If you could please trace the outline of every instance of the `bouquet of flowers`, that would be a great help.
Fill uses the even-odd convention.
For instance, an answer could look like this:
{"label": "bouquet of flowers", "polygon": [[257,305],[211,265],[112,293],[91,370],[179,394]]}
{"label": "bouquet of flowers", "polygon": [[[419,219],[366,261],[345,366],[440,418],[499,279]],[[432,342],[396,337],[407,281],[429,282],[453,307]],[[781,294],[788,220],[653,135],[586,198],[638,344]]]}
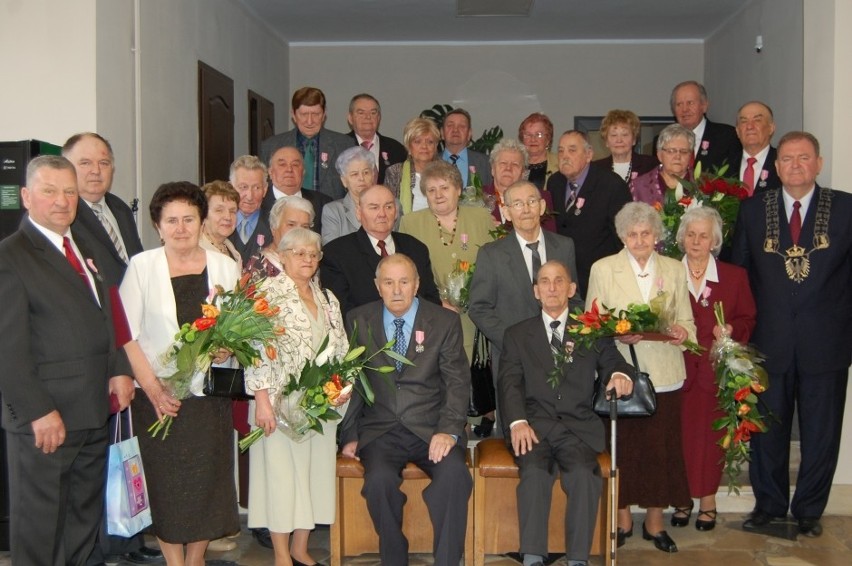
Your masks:
{"label": "bouquet of flowers", "polygon": [[471,165],[469,168],[469,182],[467,186],[463,188],[460,200],[460,205],[486,207],[489,211],[493,211],[497,203],[494,195],[485,194],[482,189],[482,181],[476,170],[475,166]]}
{"label": "bouquet of flowers", "polygon": [[468,261],[456,260],[453,270],[446,276],[446,286],[441,289],[441,298],[446,300],[461,312],[466,312],[469,306],[469,293],[472,277],[475,271],[475,264]]}
{"label": "bouquet of flowers", "polygon": [[[175,342],[159,357],[161,366],[175,370],[170,376],[160,378],[163,384],[176,399],[184,399],[190,396],[209,370],[214,353],[221,349],[229,350],[244,368],[253,365],[260,360],[259,346],[265,348],[268,357],[273,358],[278,354],[271,343],[274,336],[285,331],[274,326],[273,319],[280,309],[271,305],[257,289],[260,281],[252,281],[249,273],[241,277],[233,291],[227,291],[218,285],[212,290],[207,302],[200,306],[201,317],[191,323],[184,323],[175,337]],[[148,430],[154,438],[162,431],[162,440],[167,437],[174,418],[167,415],[151,425]]]}
{"label": "bouquet of flowers", "polygon": [[[356,388],[369,406],[374,402],[374,393],[364,370],[372,370],[386,375],[396,369],[392,366],[370,367],[370,362],[382,352],[395,360],[407,365],[414,365],[406,358],[392,350],[394,340],[389,341],[381,348],[368,356],[365,346],[355,346],[358,330],[354,328],[347,353],[339,359],[330,359],[327,336],[318,349],[319,354],[305,362],[299,375],[290,380],[280,393],[274,407],[279,429],[297,442],[307,439],[311,430],[323,434],[322,422],[338,420],[342,417],[334,408],[342,404],[339,398],[348,395],[359,382],[361,387]],[[240,451],[245,452],[264,435],[263,429],[255,428],[238,443]]]}
{"label": "bouquet of flowers", "polygon": [[[667,334],[670,319],[665,307],[665,292],[651,299],[648,304],[630,304],[616,313],[614,309],[602,304],[602,309],[598,306],[597,299],[593,300],[591,309],[585,312],[578,310],[568,316],[579,323],[568,326],[567,332],[580,344],[591,348],[599,338],[641,333],[645,339],[657,341],[667,341],[673,338]],[[686,339],[682,344],[690,353],[700,354],[704,349],[696,343]]]}
{"label": "bouquet of flowers", "polygon": [[[740,344],[725,333],[713,343],[710,353],[710,359],[715,370],[718,386],[717,395],[719,408],[726,415],[713,423],[714,430],[725,430],[724,436],[718,442],[724,453],[724,473],[728,480],[728,491],[739,494],[738,478],[741,472],[742,464],[750,459],[748,443],[752,433],[766,431],[767,426],[757,406],[758,400],[757,394],[768,389],[768,377],[766,371],[759,365],[765,358],[751,346]],[[720,327],[726,328],[722,303],[718,302],[713,305],[716,319]]]}
{"label": "bouquet of flowers", "polygon": [[734,178],[724,176],[728,170],[727,164],[711,173],[702,173],[700,161],[695,166],[694,181],[681,180],[683,195],[679,196],[677,192],[669,190],[665,191],[663,202],[654,206],[662,215],[664,234],[657,250],[665,256],[681,259],[682,254],[675,241],[681,218],[686,211],[696,206],[709,206],[718,210],[723,222],[723,243],[729,245],[741,201],[748,197],[748,192],[744,184]]}

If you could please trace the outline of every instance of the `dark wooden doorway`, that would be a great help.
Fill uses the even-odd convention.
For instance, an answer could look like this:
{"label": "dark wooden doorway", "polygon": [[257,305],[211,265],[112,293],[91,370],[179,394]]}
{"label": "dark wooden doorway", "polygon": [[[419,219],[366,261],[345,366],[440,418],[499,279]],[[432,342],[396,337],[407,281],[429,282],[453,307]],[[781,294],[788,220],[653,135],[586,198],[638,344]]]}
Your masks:
{"label": "dark wooden doorway", "polygon": [[248,90],[249,128],[249,155],[259,155],[261,142],[275,134],[275,116],[274,103],[251,90]]}
{"label": "dark wooden doorway", "polygon": [[233,80],[205,63],[198,61],[199,129],[199,183],[203,184],[215,180],[228,180],[230,165],[234,158],[234,91]]}

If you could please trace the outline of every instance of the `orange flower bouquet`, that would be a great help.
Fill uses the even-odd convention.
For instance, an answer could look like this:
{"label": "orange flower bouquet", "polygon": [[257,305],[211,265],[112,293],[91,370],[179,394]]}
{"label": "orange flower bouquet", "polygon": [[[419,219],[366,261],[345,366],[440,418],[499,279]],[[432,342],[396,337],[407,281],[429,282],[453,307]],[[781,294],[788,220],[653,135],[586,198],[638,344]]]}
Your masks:
{"label": "orange flower bouquet", "polygon": [[[758,394],[768,389],[768,377],[766,371],[759,365],[765,357],[751,346],[740,344],[724,333],[713,345],[710,352],[710,359],[715,371],[718,385],[717,396],[719,409],[726,415],[713,423],[713,430],[725,430],[724,436],[718,442],[724,453],[724,473],[728,480],[728,491],[739,494],[738,478],[741,472],[742,464],[750,459],[748,443],[753,433],[766,431],[767,425],[757,406],[759,401]],[[726,328],[722,303],[718,302],[713,305],[716,319],[720,327]]]}
{"label": "orange flower bouquet", "polygon": [[441,290],[441,298],[446,300],[452,305],[457,308],[462,312],[466,312],[469,306],[469,291],[472,278],[475,271],[475,263],[461,260],[456,260],[453,270],[446,276],[446,284]]}
{"label": "orange flower bouquet", "polygon": [[[191,323],[183,324],[169,349],[160,356],[160,365],[174,371],[170,376],[160,378],[164,385],[176,399],[185,399],[197,391],[211,365],[213,355],[222,348],[229,351],[244,368],[253,365],[260,360],[259,347],[265,348],[267,355],[273,358],[277,353],[271,344],[273,336],[285,330],[274,327],[273,318],[278,312],[279,308],[268,303],[263,292],[257,291],[260,281],[252,281],[250,274],[246,272],[237,283],[234,291],[227,291],[218,285],[212,290],[207,302],[200,305],[200,317]],[[174,418],[165,416],[150,426],[148,430],[155,438],[161,431],[163,440],[168,434]]]}

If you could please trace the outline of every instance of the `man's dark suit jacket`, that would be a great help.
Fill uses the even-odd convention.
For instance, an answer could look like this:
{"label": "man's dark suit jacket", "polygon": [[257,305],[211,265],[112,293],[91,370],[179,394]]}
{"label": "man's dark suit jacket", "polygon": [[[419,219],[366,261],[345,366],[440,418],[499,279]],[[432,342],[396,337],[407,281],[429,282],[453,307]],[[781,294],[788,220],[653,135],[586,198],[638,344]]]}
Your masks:
{"label": "man's dark suit jacket", "polygon": [[[384,136],[378,132],[379,144],[378,177],[377,180],[378,184],[384,184],[385,172],[389,166],[403,162],[408,156],[408,151],[400,142],[392,138]],[[355,140],[355,144],[358,144],[355,132],[350,130],[346,135]]]}
{"label": "man's dark suit jacket", "polygon": [[[236,229],[229,237],[235,248],[240,254],[244,265],[248,262],[251,257],[259,253],[261,249],[273,242],[272,233],[268,221],[268,211],[264,211],[262,206],[259,217],[255,229],[246,243],[244,245]],[[258,241],[259,237],[262,241],[262,245]]]}
{"label": "man's dark suit jacket", "polygon": [[[120,285],[127,267],[108,235],[103,225],[87,203],[81,197],[78,201],[76,218],[71,230],[76,234],[80,229],[85,230],[89,235],[105,252],[100,271],[107,282],[111,285]],[[138,233],[135,219],[129,206],[119,197],[108,192],[104,197],[105,202],[115,218],[118,225],[121,238],[129,259],[144,250]]]}
{"label": "man's dark suit jacket", "polygon": [[[344,314],[356,307],[380,299],[374,280],[377,266],[381,258],[372,245],[366,232],[362,226],[358,231],[338,238],[328,243],[323,250],[324,254],[319,271],[323,286],[331,290],[338,299]],[[441,300],[433,275],[428,249],[422,242],[412,236],[396,232],[391,232],[396,251],[410,257],[417,267],[420,281],[418,297],[440,305]]]}
{"label": "man's dark suit jacket", "polygon": [[[727,124],[712,122],[708,118],[702,140],[695,140],[699,150],[695,160],[701,163],[702,171],[711,172],[716,168],[720,168],[725,163],[730,164],[736,156],[742,153],[742,147],[734,127]],[[656,153],[658,136],[655,136],[652,146],[654,155]]]}
{"label": "man's dark suit jacket", "polygon": [[[771,374],[781,374],[791,369],[794,362],[810,374],[815,374],[846,370],[852,362],[852,216],[852,195],[841,191],[832,191],[828,235],[830,244],[828,248],[810,252],[810,274],[799,284],[787,278],[783,257],[765,251],[767,205],[777,203],[780,241],[778,247],[782,252],[793,245],[780,189],[772,189],[742,202],[733,241],[732,261],[747,270],[757,306],[757,322],[751,340],[765,356],[764,368]],[[830,189],[817,186],[803,221],[799,243],[807,250],[812,250],[816,215],[820,194]]]}
{"label": "man's dark suit jacket", "polygon": [[[28,219],[24,218],[19,230],[0,243],[0,293],[6,306],[0,311],[0,329],[3,339],[0,344],[4,368],[0,375],[3,403],[2,425],[9,433],[32,433],[31,422],[58,409],[67,431],[97,429],[105,426],[109,412],[108,379],[113,375],[132,375],[124,350],[116,350],[108,288],[101,276],[94,274],[101,307],[96,301],[91,291],[65,258]],[[83,255],[82,262],[87,265],[90,258],[97,267],[104,261],[93,242],[75,234],[74,239]]]}
{"label": "man's dark suit jacket", "polygon": [[[345,191],[335,166],[336,160],[341,153],[355,144],[351,138],[344,134],[322,128],[318,134],[319,138],[319,144],[316,159],[316,171],[319,175],[318,190],[335,200],[341,198],[345,195]],[[282,147],[295,147],[300,150],[297,139],[297,129],[295,128],[284,133],[273,136],[262,142],[259,157],[268,166],[269,160],[276,150]],[[322,159],[322,154],[326,154],[326,160]]]}
{"label": "man's dark suit jacket", "polygon": [[[322,222],[322,208],[333,200],[323,193],[307,189],[302,189],[301,196],[310,202],[314,209],[315,215],[312,230],[317,233],[321,234]],[[276,200],[275,198],[272,184],[270,183],[266,194],[261,205],[262,214],[268,222],[269,218],[269,214]],[[269,239],[266,244],[271,243]]]}
{"label": "man's dark suit jacket", "polygon": [[548,373],[554,368],[554,359],[541,314],[512,326],[506,330],[499,366],[499,375],[497,379],[499,410],[508,433],[509,424],[518,420],[527,420],[539,439],[546,438],[555,426],[563,424],[597,453],[605,449],[605,436],[603,424],[592,408],[592,400],[595,388],[596,373],[607,382],[614,372],[622,372],[629,376],[633,376],[633,367],[627,364],[610,338],[599,339],[593,348],[576,347],[572,355],[573,361],[564,365],[559,384],[555,390],[548,381]]}
{"label": "man's dark suit jacket", "polygon": [[[755,182],[756,182],[755,191],[755,195],[769,190],[781,187],[781,182],[776,169],[775,162],[777,159],[777,151],[775,147],[770,146],[766,159],[763,165],[762,172],[765,172],[766,178],[762,180],[762,173],[756,173]],[[730,168],[727,174],[741,180],[740,175],[740,169],[742,165],[742,160],[743,154],[741,152],[734,157],[730,163]]]}
{"label": "man's dark suit jacket", "polygon": [[576,252],[577,280],[580,293],[584,294],[588,286],[589,273],[594,262],[602,258],[616,253],[623,248],[623,244],[617,234],[614,223],[614,217],[625,204],[633,201],[628,186],[621,177],[612,171],[594,166],[590,166],[585,180],[577,197],[585,199],[579,213],[576,204],[566,211],[567,179],[562,173],[554,173],[548,181],[547,190],[553,195],[554,209],[557,214],[556,223],[558,233],[573,238]]}
{"label": "man's dark suit jacket", "polygon": [[[341,427],[341,444],[357,441],[359,450],[388,431],[400,426],[404,427],[428,444],[435,433],[455,434],[461,447],[466,446],[465,426],[470,388],[470,367],[463,348],[461,324],[458,314],[442,307],[421,300],[414,321],[414,326],[405,356],[414,364],[389,374],[367,371],[367,376],[375,394],[375,403],[368,407],[359,393],[354,393]],[[383,320],[383,305],[380,300],[353,309],[347,316],[347,325],[350,330],[358,326],[358,344],[366,346],[368,352],[379,350],[391,337],[385,335]],[[375,365],[394,365],[394,360],[383,354],[375,359]],[[424,338],[422,352],[418,352],[414,334],[422,330]]]}

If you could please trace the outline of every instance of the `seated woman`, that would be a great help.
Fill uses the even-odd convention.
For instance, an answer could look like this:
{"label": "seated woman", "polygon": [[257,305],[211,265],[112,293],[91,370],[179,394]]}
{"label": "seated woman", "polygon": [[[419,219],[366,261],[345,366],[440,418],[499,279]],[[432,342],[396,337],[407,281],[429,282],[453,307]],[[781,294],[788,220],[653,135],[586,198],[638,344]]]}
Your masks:
{"label": "seated woman", "polygon": [[432,120],[417,117],[409,121],[404,128],[403,142],[409,153],[409,157],[406,161],[391,166],[386,170],[385,183],[402,205],[402,214],[427,208],[428,204],[423,193],[420,189],[421,175],[427,165],[438,158],[437,147],[441,138],[439,130]]}
{"label": "seated woman", "polygon": [[661,165],[635,178],[630,186],[634,201],[642,202],[652,205],[662,205],[667,197],[679,200],[683,195],[683,187],[681,181],[685,179],[691,179],[692,175],[690,164],[695,142],[695,135],[692,131],[677,124],[671,124],[661,131],[657,141],[657,156]]}
{"label": "seated woman", "polygon": [[[233,437],[230,399],[203,396],[201,375],[192,383],[192,396],[181,401],[174,398],[159,379],[170,376],[175,369],[162,366],[161,357],[171,345],[182,324],[191,322],[202,315],[201,306],[214,285],[233,290],[239,276],[237,264],[222,253],[206,250],[199,245],[203,223],[207,215],[207,199],[197,186],[187,182],[166,183],[157,189],[150,204],[151,218],[163,243],[162,247],[140,253],[132,258],[120,288],[121,297],[132,334],[141,348],[135,356],[128,350],[137,380],[150,402],[137,395],[132,402],[134,426],[142,432],[164,415],[175,417],[167,439],[155,438],[143,432],[138,437],[145,468],[155,534],[168,566],[203,566],[208,541],[236,533],[240,530],[234,481]],[[228,353],[220,353],[213,361],[224,362]]]}
{"label": "seated woman", "polygon": [[592,162],[593,165],[610,169],[622,177],[629,186],[633,179],[655,168],[658,164],[658,160],[652,156],[642,154],[637,152],[635,147],[641,128],[641,124],[637,115],[633,111],[616,109],[608,112],[600,124],[600,135],[610,152],[609,156]]}
{"label": "seated woman", "polygon": [[359,203],[360,195],[363,191],[376,183],[378,171],[372,153],[359,145],[346,150],[340,154],[335,165],[347,193],[345,197],[334,201],[324,206],[322,210],[322,243],[325,244],[341,236],[357,231],[362,226],[356,216],[355,210]]}
{"label": "seated woman", "polygon": [[283,267],[279,253],[279,245],[284,235],[289,231],[295,228],[312,229],[315,217],[313,205],[302,197],[294,197],[278,199],[272,207],[269,214],[269,223],[273,241],[256,255],[251,257],[244,267],[244,271],[262,272],[268,277],[274,277],[282,271]]}
{"label": "seated woman", "polygon": [[559,171],[558,155],[550,151],[553,139],[553,123],[545,114],[536,112],[531,114],[521,122],[518,132],[519,138],[526,148],[528,156],[525,174],[527,179],[535,185],[540,191],[544,191],[548,180],[552,174]]}
{"label": "seated woman", "polygon": [[[314,359],[324,340],[328,338],[327,351],[333,359],[347,353],[348,342],[338,301],[331,292],[321,289],[315,275],[322,255],[319,235],[307,229],[294,228],[283,236],[277,249],[284,270],[264,283],[268,301],[281,307],[275,324],[286,329],[275,342],[279,354],[272,360],[265,354],[260,366],[246,369],[246,387],[256,395],[251,408],[256,425],[265,430],[265,436],[250,449],[249,528],[266,527],[270,530],[275,554],[274,566],[302,566],[316,564],[308,552],[309,532],[318,524],[332,524],[335,519],[336,420],[323,423],[323,434],[308,433],[310,437],[299,442],[277,429],[275,408],[283,389],[290,380],[297,378],[306,361]],[[339,397],[340,404],[349,400]]]}

